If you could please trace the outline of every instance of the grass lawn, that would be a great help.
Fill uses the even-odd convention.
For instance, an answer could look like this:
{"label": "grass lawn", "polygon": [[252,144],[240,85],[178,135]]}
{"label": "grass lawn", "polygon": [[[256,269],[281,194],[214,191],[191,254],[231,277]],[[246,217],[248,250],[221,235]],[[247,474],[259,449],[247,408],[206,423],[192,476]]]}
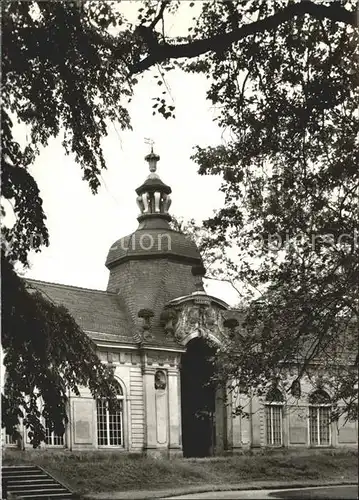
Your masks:
{"label": "grass lawn", "polygon": [[134,455],[96,452],[80,452],[33,450],[24,452],[8,449],[3,454],[3,465],[27,464],[31,463],[42,466],[49,472],[69,486],[74,491],[81,494],[110,491],[151,490],[210,484],[237,484],[243,482],[261,480],[286,481],[295,480],[319,480],[336,481],[349,480],[358,481],[358,455],[356,451],[342,450],[283,450],[279,451],[271,450],[228,457],[221,457],[202,459],[157,459]]}

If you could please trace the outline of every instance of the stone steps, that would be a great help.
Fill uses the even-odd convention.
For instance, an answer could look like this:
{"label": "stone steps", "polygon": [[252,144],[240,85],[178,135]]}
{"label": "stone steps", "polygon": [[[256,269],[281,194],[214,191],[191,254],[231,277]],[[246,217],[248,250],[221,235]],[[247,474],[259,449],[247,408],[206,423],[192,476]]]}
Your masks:
{"label": "stone steps", "polygon": [[2,499],[8,499],[12,498],[20,500],[24,499],[50,499],[54,499],[63,500],[76,498],[72,492],[40,467],[36,466],[2,466]]}

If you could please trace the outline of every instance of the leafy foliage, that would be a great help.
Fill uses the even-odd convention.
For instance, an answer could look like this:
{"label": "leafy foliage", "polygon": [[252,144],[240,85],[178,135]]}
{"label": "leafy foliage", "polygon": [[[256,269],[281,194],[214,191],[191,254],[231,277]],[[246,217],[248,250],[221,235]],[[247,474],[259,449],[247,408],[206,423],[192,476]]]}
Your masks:
{"label": "leafy foliage", "polygon": [[110,368],[101,363],[96,354],[96,346],[82,331],[64,307],[52,303],[45,297],[18,277],[7,259],[2,259],[2,287],[7,292],[2,294],[2,346],[4,350],[3,362],[6,372],[2,405],[2,420],[8,434],[15,435],[19,417],[23,418],[23,422],[29,432],[29,436],[34,447],[38,446],[45,437],[42,417],[50,424],[50,429],[61,435],[68,420],[66,410],[70,390],[79,395],[79,386],[88,387],[94,397],[105,397],[115,402],[120,387]]}
{"label": "leafy foliage", "polygon": [[[183,233],[195,243],[201,255],[205,271],[205,278],[211,280],[226,282],[234,288],[240,298],[237,307],[242,308],[247,304],[249,296],[243,292],[241,284],[237,274],[238,270],[236,262],[237,250],[235,243],[231,241],[227,235],[228,231],[224,230],[220,234],[212,231],[212,230],[193,218],[187,220],[182,217],[175,216],[171,214],[172,220],[170,224],[172,228]],[[248,285],[253,292],[253,286],[247,281]]]}
{"label": "leafy foliage", "polygon": [[[231,139],[215,148],[198,148],[194,156],[203,175],[222,173],[226,205],[204,224],[217,236],[217,245],[223,246],[223,234],[238,244],[237,276],[262,291],[261,296],[251,303],[245,323],[247,335],[244,345],[237,339],[224,349],[221,364],[225,373],[237,376],[242,388],[261,391],[278,373],[285,377],[288,364],[294,363],[297,368],[296,382],[306,375],[313,376],[312,365],[320,359],[327,365],[327,384],[332,387],[334,404],[344,399],[345,409],[356,419],[357,371],[346,364],[359,363],[357,354],[359,265],[358,228],[359,200],[359,121],[357,111],[359,89],[357,49],[358,33],[352,27],[329,20],[306,17],[291,19],[270,32],[256,33],[207,58],[205,67],[191,63],[187,69],[209,72],[213,79],[207,95],[218,108],[218,121]],[[246,2],[225,3],[205,6],[195,32],[209,38],[227,30],[233,22],[239,22]],[[277,4],[273,2],[252,2],[261,19],[274,14]]]}
{"label": "leafy foliage", "polygon": [[[288,378],[288,365],[296,367],[287,392],[300,393],[300,381],[306,376],[313,377],[322,362],[326,365],[326,385],[330,387],[336,416],[345,411],[352,419],[357,416],[358,356],[357,344],[359,301],[359,257],[358,234],[359,196],[359,123],[357,109],[359,83],[357,50],[358,32],[350,23],[344,24],[337,19],[305,15],[292,17],[280,23],[273,29],[260,29],[215,49],[210,54],[185,64],[187,71],[211,75],[211,81],[207,96],[217,108],[217,120],[228,139],[217,147],[197,148],[193,157],[203,175],[222,174],[226,205],[203,225],[211,234],[205,245],[212,255],[219,250],[225,256],[224,269],[245,286],[250,303],[243,325],[222,349],[218,359],[219,378],[235,377],[242,392],[262,394],[276,377]],[[189,40],[213,40],[241,28],[247,22],[267,20],[293,5],[288,2],[238,2],[206,3]],[[228,240],[236,250],[236,256],[228,259]],[[344,2],[347,12],[356,10],[353,2]],[[239,333],[245,327],[245,337]]]}
{"label": "leafy foliage", "polygon": [[[41,198],[35,181],[27,169],[39,152],[40,146],[46,146],[50,138],[61,134],[64,147],[67,153],[72,153],[83,170],[83,176],[94,193],[98,190],[100,172],[105,166],[101,145],[101,138],[107,134],[107,120],[118,121],[122,128],[129,127],[128,111],[119,102],[120,96],[126,97],[131,95],[131,81],[128,77],[125,66],[114,61],[112,51],[106,45],[107,38],[99,35],[99,30],[107,29],[110,24],[121,25],[122,19],[119,14],[115,15],[109,3],[91,3],[85,10],[71,2],[11,2],[3,2],[2,13],[3,42],[2,47],[2,169],[3,197],[14,201],[14,211],[17,217],[16,225],[3,234],[7,240],[11,239],[14,259],[18,259],[25,264],[29,245],[29,234],[35,233],[38,239],[33,242],[33,250],[39,249],[42,244],[49,244]],[[24,150],[14,138],[14,125],[18,121],[29,130],[29,141]],[[126,44],[126,32],[116,48],[119,53]]]}
{"label": "leafy foliage", "polygon": [[[2,276],[3,301],[2,306],[2,343],[6,373],[5,394],[3,398],[3,421],[8,433],[13,434],[19,417],[23,417],[35,448],[44,438],[43,418],[61,434],[67,421],[66,410],[69,388],[76,393],[81,385],[87,385],[94,396],[115,397],[117,385],[112,373],[105,369],[96,355],[95,346],[64,308],[54,305],[41,295],[30,293],[14,271],[11,262],[27,265],[27,256],[30,249],[37,251],[50,242],[41,197],[37,185],[28,168],[33,162],[41,147],[45,147],[51,137],[61,136],[66,152],[73,154],[83,171],[83,176],[94,193],[98,190],[100,170],[105,166],[100,140],[106,134],[108,120],[117,121],[123,129],[130,126],[128,112],[119,102],[120,96],[129,97],[132,91],[132,82],[123,66],[114,61],[112,48],[107,47],[108,37],[98,34],[110,26],[119,26],[122,22],[121,16],[113,11],[111,3],[91,3],[84,8],[79,3],[65,2],[2,2],[2,158],[2,196],[11,203],[16,219],[14,225],[2,227]],[[16,123],[26,126],[29,140],[23,148],[16,140]],[[127,43],[125,31],[116,49],[119,56]]]}
{"label": "leafy foliage", "polygon": [[[26,263],[30,248],[38,251],[50,241],[40,193],[28,168],[51,137],[61,136],[65,150],[75,156],[92,191],[98,191],[100,170],[105,167],[101,144],[109,121],[117,121],[123,129],[131,126],[126,106],[131,97],[135,76],[156,64],[159,71],[158,86],[161,95],[154,97],[153,109],[167,118],[174,117],[174,107],[167,104],[164,75],[178,65],[191,72],[203,72],[209,79],[208,97],[218,109],[218,122],[229,139],[216,148],[198,148],[194,156],[202,175],[222,174],[226,205],[207,222],[203,246],[215,268],[220,273],[219,252],[225,256],[226,274],[247,284],[251,303],[245,323],[247,336],[234,334],[228,346],[223,346],[220,359],[224,377],[235,376],[244,391],[259,391],[290,362],[297,370],[292,390],[319,359],[326,361],[328,383],[332,384],[333,402],[345,399],[347,414],[354,415],[357,377],[347,362],[348,351],[358,364],[357,348],[354,342],[358,318],[359,253],[357,238],[359,172],[358,167],[358,37],[355,1],[332,2],[301,0],[244,0],[204,3],[187,37],[172,39],[167,35],[166,20],[184,6],[193,10],[195,3],[140,1],[137,26],[128,23],[117,2],[2,2],[2,77],[2,195],[12,204],[16,219],[14,226],[1,228],[7,256],[4,262],[3,344],[7,373],[4,423],[13,428],[22,405],[36,445],[43,437],[35,402],[39,394],[45,400],[44,412],[58,429],[64,424],[67,388],[88,383],[94,392],[110,393],[112,386],[95,355],[93,346],[64,310],[27,291],[8,261]],[[16,138],[16,122],[27,127],[29,140],[24,147]],[[238,250],[234,259],[228,248],[229,239]]]}

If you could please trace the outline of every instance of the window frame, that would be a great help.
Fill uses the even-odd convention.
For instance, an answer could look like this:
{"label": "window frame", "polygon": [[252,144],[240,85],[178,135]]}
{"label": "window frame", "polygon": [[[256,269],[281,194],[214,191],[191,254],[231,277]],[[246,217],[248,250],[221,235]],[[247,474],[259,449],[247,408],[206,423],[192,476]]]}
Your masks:
{"label": "window frame", "polygon": [[18,448],[19,446],[19,441],[18,439],[14,439],[10,434],[7,434],[5,428],[2,428],[2,437],[1,435],[2,446],[8,448]]}
{"label": "window frame", "polygon": [[[331,404],[309,404],[309,416],[308,420],[309,430],[308,434],[309,438],[309,445],[312,447],[330,447],[332,444],[332,432],[330,418],[331,408]],[[321,426],[321,417],[320,410],[324,408],[328,410],[328,421],[327,425],[328,433],[328,442],[324,443],[320,442],[322,441],[321,429],[323,429],[323,426]],[[312,420],[313,418],[311,413],[315,410],[316,416],[316,428],[317,442],[313,442],[312,437]]]}
{"label": "window frame", "polygon": [[[40,447],[43,448],[51,448],[60,449],[67,448],[67,425],[65,425],[65,427],[64,434],[61,436],[62,444],[52,444],[55,437],[60,437],[60,436],[56,435],[55,436],[55,431],[52,431],[51,434],[48,432],[49,428],[47,425],[46,419],[44,417],[40,417],[40,421],[42,424],[45,430],[45,440],[40,442]],[[30,445],[30,439],[28,435],[29,430],[25,428],[25,445],[26,447]],[[51,435],[51,443],[46,443],[47,436]]]}
{"label": "window frame", "polygon": [[[66,425],[64,432],[62,436],[55,434],[55,431],[53,430],[50,432],[46,419],[44,419],[43,423],[45,430],[45,441],[43,442],[43,446],[47,448],[65,448],[66,446]],[[61,440],[63,441],[59,443],[55,443],[55,440]],[[49,439],[49,437],[51,442],[45,442]]]}
{"label": "window frame", "polygon": [[[330,401],[330,396],[322,389],[318,389],[312,393],[309,397],[308,413],[308,432],[309,446],[317,448],[332,447],[332,429],[331,422],[330,418],[332,405]],[[323,417],[320,411],[322,409],[328,409],[328,420],[327,424],[328,438],[328,442],[322,443],[322,436],[321,431],[324,427],[321,425],[321,421],[323,421]],[[317,442],[314,442],[312,438],[312,422],[313,420],[312,413],[315,409],[316,421],[316,430]],[[316,402],[311,401],[316,395],[321,392],[328,402]]]}
{"label": "window frame", "polygon": [[[276,387],[272,387],[267,393],[265,403],[265,415],[266,437],[266,446],[271,447],[284,447],[284,400],[282,392]],[[279,409],[279,427],[280,443],[275,443],[274,440],[275,431],[274,424],[274,417],[273,419],[275,409]],[[271,394],[278,397],[270,398]],[[270,433],[267,431],[269,426]],[[268,426],[268,421],[270,425]]]}
{"label": "window frame", "polygon": [[[99,449],[125,449],[125,399],[123,391],[121,386],[122,394],[118,395],[117,399],[121,401],[121,409],[119,413],[120,417],[120,428],[121,444],[108,444],[111,438],[110,435],[110,425],[111,415],[116,415],[110,413],[108,406],[108,401],[104,398],[100,398],[95,400],[96,415],[96,444]],[[100,444],[99,421],[99,413],[98,402],[101,401],[105,401],[106,405],[106,438],[107,444]]]}
{"label": "window frame", "polygon": [[[266,403],[265,406],[266,431],[266,446],[275,447],[283,447],[283,418],[284,406],[282,402],[274,402],[272,403]],[[277,407],[279,410],[279,427],[280,443],[275,443],[274,440],[275,429],[274,428],[274,417],[273,419],[274,411]],[[270,429],[270,433],[268,433],[268,426]]]}

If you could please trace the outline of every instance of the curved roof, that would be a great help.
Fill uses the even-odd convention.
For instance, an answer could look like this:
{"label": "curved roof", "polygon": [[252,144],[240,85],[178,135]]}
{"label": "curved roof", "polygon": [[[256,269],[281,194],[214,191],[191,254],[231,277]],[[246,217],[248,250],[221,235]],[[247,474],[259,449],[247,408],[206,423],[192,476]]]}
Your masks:
{"label": "curved roof", "polygon": [[135,190],[138,195],[146,191],[156,191],[154,190],[160,189],[167,194],[169,194],[172,192],[171,188],[167,185],[155,174],[150,174],[143,184]]}
{"label": "curved roof", "polygon": [[202,299],[200,298],[206,299],[210,302],[216,303],[218,305],[222,308],[228,311],[229,307],[229,306],[226,302],[219,298],[211,295],[209,295],[204,291],[196,291],[189,295],[178,297],[170,301],[166,306],[173,306],[181,304],[187,302],[195,301],[197,299]]}
{"label": "curved roof", "polygon": [[110,267],[119,261],[135,258],[156,258],[164,257],[196,262],[201,262],[201,257],[199,252],[195,243],[183,233],[178,231],[173,230],[164,224],[160,227],[152,227],[148,224],[143,224],[133,233],[117,240],[110,248],[106,261],[106,266]]}

